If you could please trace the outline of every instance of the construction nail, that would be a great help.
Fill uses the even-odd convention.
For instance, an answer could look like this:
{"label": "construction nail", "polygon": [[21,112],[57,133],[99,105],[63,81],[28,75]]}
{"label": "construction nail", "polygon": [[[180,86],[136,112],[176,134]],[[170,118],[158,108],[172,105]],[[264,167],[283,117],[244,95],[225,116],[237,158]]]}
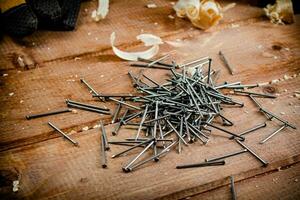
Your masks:
{"label": "construction nail", "polygon": [[140,132],[142,128],[144,122],[146,118],[149,105],[147,104],[144,111],[140,124],[136,135],[136,139],[138,139]]}
{"label": "construction nail", "polygon": [[166,120],[166,121],[168,124],[172,129],[178,136],[183,143],[187,146],[188,145],[186,141],[184,139],[178,132],[176,129],[169,120]]}
{"label": "construction nail", "polygon": [[[249,95],[250,99],[257,105],[260,110],[261,112],[262,110],[260,109],[264,109],[262,107],[256,99],[251,95]],[[271,116],[264,112],[262,112],[266,117],[268,120],[272,120],[273,116]]]}
{"label": "construction nail", "polygon": [[102,120],[100,120],[100,124],[102,132],[102,134],[104,142],[105,150],[109,150],[110,148],[108,142],[106,133],[104,125]]}
{"label": "construction nail", "polygon": [[268,162],[263,160],[261,157],[260,157],[252,150],[242,142],[236,139],[236,142],[242,146],[243,148],[247,149],[249,153],[250,153],[262,163],[263,163],[263,167],[266,167],[268,164]]}
{"label": "construction nail", "polygon": [[109,110],[108,108],[104,108],[93,105],[88,104],[75,101],[68,99],[66,101],[67,104],[74,104],[90,108],[101,110],[105,111],[109,111]]}
{"label": "construction nail", "polygon": [[125,102],[115,99],[116,98],[109,97],[110,100],[117,102],[130,108],[137,109],[135,110],[140,110],[142,109],[136,106],[134,106]]}
{"label": "construction nail", "polygon": [[[266,122],[263,123],[258,125],[254,127],[244,131],[238,135],[243,136],[250,133],[255,131],[261,128],[266,127],[267,123],[266,125]],[[233,136],[228,139],[234,139],[234,136]]]}
{"label": "construction nail", "polygon": [[252,95],[256,97],[272,98],[276,98],[278,97],[273,95],[267,94],[265,94],[250,92],[238,90],[234,90],[234,93],[239,94],[243,94]]}
{"label": "construction nail", "polygon": [[246,139],[242,136],[240,136],[231,132],[221,128],[209,123],[206,123],[207,125],[214,128],[229,134],[235,137],[237,137],[243,141]]}
{"label": "construction nail", "polygon": [[157,157],[159,157],[163,155],[168,152],[169,152],[169,151],[174,145],[178,143],[178,141],[175,141],[172,143],[156,155],[153,156],[137,163],[136,164],[129,167],[127,169],[123,168],[124,172],[128,172],[132,171],[138,167],[148,162],[153,160]]}
{"label": "construction nail", "polygon": [[241,150],[227,154],[219,157],[209,159],[205,159],[206,162],[216,161],[219,160],[230,157],[241,154],[247,152],[247,149],[243,149]]}
{"label": "construction nail", "polygon": [[93,112],[99,113],[101,114],[110,115],[110,112],[94,108],[84,106],[76,104],[71,103],[67,103],[67,106],[70,107],[79,109],[88,111]]}
{"label": "construction nail", "polygon": [[79,146],[79,143],[70,138],[70,137],[61,130],[55,126],[55,125],[50,122],[47,123],[51,126],[51,127],[57,131],[65,138],[70,141],[73,145],[78,146]]}
{"label": "construction nail", "polygon": [[262,108],[260,110],[265,113],[271,116],[279,121],[280,121],[286,125],[287,126],[292,127],[290,128],[296,129],[296,127],[288,122],[284,120],[272,113]]}
{"label": "construction nail", "polygon": [[227,60],[222,52],[223,51],[219,51],[219,55],[221,60],[223,61],[225,65],[228,69],[231,75],[235,74],[234,73],[232,68],[229,64]]}
{"label": "construction nail", "polygon": [[72,109],[62,109],[64,110],[60,110],[44,113],[39,114],[27,115],[26,118],[28,120],[41,117],[53,115],[64,113],[68,112],[72,112]]}
{"label": "construction nail", "polygon": [[282,130],[287,127],[287,124],[283,124],[280,128],[276,130],[267,137],[260,142],[260,144],[264,144],[266,142],[278,133]]}
{"label": "construction nail", "polygon": [[176,168],[179,169],[189,168],[200,167],[215,166],[225,165],[225,160],[223,160],[219,161],[205,162],[193,164],[177,165]]}
{"label": "construction nail", "polygon": [[147,140],[135,145],[134,146],[129,148],[124,151],[121,152],[117,154],[115,154],[111,157],[114,158],[121,156],[119,155],[123,155],[123,154],[128,152],[138,147],[148,143],[154,140],[154,138],[150,138],[152,139]]}
{"label": "construction nail", "polygon": [[[88,85],[90,84],[82,78],[80,80],[85,86],[86,84],[86,86],[93,94],[98,95],[99,93],[95,90],[91,87],[93,86]],[[102,97],[101,99],[100,97],[99,100],[103,101]]]}
{"label": "construction nail", "polygon": [[105,140],[106,140],[104,135],[102,132],[101,137],[101,159],[102,167],[105,168],[107,167],[107,158],[106,153]]}
{"label": "construction nail", "polygon": [[[117,119],[121,109],[121,105],[123,104],[118,103],[117,108],[116,108],[114,113],[113,116],[111,123],[113,123],[111,124],[115,123]],[[123,101],[123,99],[120,100]]]}
{"label": "construction nail", "polygon": [[140,157],[154,144],[154,141],[152,140],[139,154],[135,157],[124,167],[122,168],[125,169],[125,171]]}
{"label": "construction nail", "polygon": [[230,176],[231,188],[230,186],[232,196],[232,200],[236,200],[236,193],[234,183],[234,177],[232,176]]}
{"label": "construction nail", "polygon": [[122,117],[115,127],[116,128],[112,131],[112,135],[117,135],[120,128],[124,123],[124,120],[129,110],[127,109],[126,109]]}

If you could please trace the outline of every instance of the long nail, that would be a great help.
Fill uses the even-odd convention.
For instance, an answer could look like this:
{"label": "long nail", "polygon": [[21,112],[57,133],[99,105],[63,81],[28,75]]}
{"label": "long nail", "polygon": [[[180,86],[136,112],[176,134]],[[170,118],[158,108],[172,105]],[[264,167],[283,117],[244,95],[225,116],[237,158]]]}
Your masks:
{"label": "long nail", "polygon": [[130,104],[126,103],[122,101],[120,101],[111,97],[108,98],[113,101],[114,101],[126,106],[137,110],[141,110],[142,109],[136,106],[134,106]]}
{"label": "long nail", "polygon": [[[250,99],[255,103],[260,110],[263,109],[259,102],[251,95],[249,95]],[[268,120],[272,120],[273,116],[271,116],[264,112],[262,112],[266,117]]]}
{"label": "long nail", "polygon": [[47,123],[51,126],[51,127],[57,131],[64,137],[72,143],[73,145],[78,146],[79,144],[79,143],[70,138],[70,137],[61,130],[55,126],[55,125],[50,122]]}
{"label": "long nail", "polygon": [[294,129],[296,129],[296,127],[288,122],[284,120],[272,113],[262,108],[261,107],[261,111],[262,111],[267,114],[271,116],[285,124],[285,125],[290,127]]}
{"label": "long nail", "polygon": [[175,167],[178,169],[190,168],[199,167],[216,166],[225,165],[225,160],[220,160],[222,161],[205,162],[192,164],[178,165]]}
{"label": "long nail", "polygon": [[129,172],[132,171],[138,167],[150,161],[151,161],[156,158],[161,156],[170,151],[170,150],[174,145],[178,143],[178,141],[175,141],[172,143],[160,152],[155,156],[155,155],[151,157],[139,162],[140,163],[136,163],[136,164],[129,167],[125,170],[125,172]]}
{"label": "long nail", "polygon": [[[116,108],[114,113],[113,116],[111,123],[112,123],[112,124],[116,122],[117,119],[121,109],[121,105],[122,104],[118,103],[117,108]],[[122,98],[121,101],[123,100]]]}
{"label": "long nail", "polygon": [[136,136],[136,139],[138,139],[140,132],[142,128],[142,126],[146,118],[149,105],[147,104],[145,108],[144,113],[139,126]]}
{"label": "long nail", "polygon": [[221,60],[223,61],[225,65],[228,69],[229,70],[231,75],[235,74],[234,73],[232,68],[229,64],[227,60],[222,52],[223,51],[219,51],[219,55]]}
{"label": "long nail", "polygon": [[173,126],[169,120],[166,120],[166,121],[171,128],[178,136],[183,143],[187,146],[188,146],[187,142],[185,141],[183,137],[179,134],[175,127]]}
{"label": "long nail", "polygon": [[107,167],[107,159],[105,145],[105,137],[103,133],[101,135],[101,159],[102,167],[105,168]]}
{"label": "long nail", "polygon": [[67,106],[70,107],[79,109],[88,111],[93,112],[99,113],[101,114],[110,115],[110,112],[106,111],[93,108],[79,105],[78,104],[68,103],[67,102]]}
{"label": "long nail", "polygon": [[117,154],[115,154],[111,157],[114,158],[121,156],[119,155],[123,155],[123,154],[128,152],[138,147],[148,143],[154,140],[154,138],[152,138],[150,139],[135,145],[133,147],[126,149],[126,150],[121,152]]}
{"label": "long nail", "polygon": [[28,120],[41,117],[53,115],[64,113],[68,112],[72,112],[72,109],[62,109],[64,110],[60,110],[44,113],[39,114],[27,115],[26,118]]}
{"label": "long nail", "polygon": [[237,155],[247,152],[247,149],[243,149],[241,150],[227,154],[219,157],[209,159],[205,159],[206,163],[207,162],[215,161],[223,159]]}
{"label": "long nail", "polygon": [[242,136],[240,136],[231,132],[221,128],[209,123],[207,123],[207,125],[219,130],[231,135],[235,137],[237,137],[241,139],[243,141],[246,139]]}
{"label": "long nail", "polygon": [[285,124],[283,124],[280,128],[276,130],[263,140],[259,143],[262,144],[264,144],[266,142],[278,133],[282,130],[288,126]]}
{"label": "long nail", "polygon": [[236,90],[234,90],[234,93],[243,94],[252,95],[256,97],[272,98],[278,98],[276,96],[268,94],[264,94],[251,92]]}
{"label": "long nail", "polygon": [[[86,86],[93,94],[98,95],[99,93],[95,90],[93,88],[90,84],[89,86],[89,83],[82,78],[80,80],[85,86],[86,84]],[[105,99],[99,98],[99,100],[103,101]]]}
{"label": "long nail", "polygon": [[75,101],[68,99],[66,101],[67,105],[68,103],[70,104],[74,104],[90,108],[101,110],[105,111],[109,111],[109,110],[108,108],[104,108],[97,106],[89,104],[87,104]]}
{"label": "long nail", "polygon": [[102,132],[103,140],[104,140],[105,150],[109,150],[110,148],[108,142],[106,133],[104,125],[102,120],[100,120],[100,124]]}
{"label": "long nail", "polygon": [[242,142],[236,139],[236,142],[241,145],[241,146],[249,151],[249,153],[250,153],[262,163],[263,163],[263,165],[265,168],[268,164],[268,162],[263,160],[261,157],[260,157],[252,150]]}
{"label": "long nail", "polygon": [[154,144],[154,141],[151,141],[139,154],[135,157],[124,167],[123,168],[124,171],[127,171],[130,166],[140,157]]}
{"label": "long nail", "polygon": [[230,176],[231,188],[230,186],[232,196],[232,200],[236,200],[236,193],[234,183],[234,177],[232,176]]}
{"label": "long nail", "polygon": [[116,128],[112,131],[112,135],[117,135],[119,130],[124,123],[124,120],[129,110],[127,109],[126,109],[122,117],[115,127]]}
{"label": "long nail", "polygon": [[[267,124],[265,122],[263,123],[258,125],[254,127],[244,131],[241,133],[240,132],[240,136],[244,136],[245,135],[255,131],[261,128],[266,127]],[[228,139],[234,139],[234,136],[233,136]]]}

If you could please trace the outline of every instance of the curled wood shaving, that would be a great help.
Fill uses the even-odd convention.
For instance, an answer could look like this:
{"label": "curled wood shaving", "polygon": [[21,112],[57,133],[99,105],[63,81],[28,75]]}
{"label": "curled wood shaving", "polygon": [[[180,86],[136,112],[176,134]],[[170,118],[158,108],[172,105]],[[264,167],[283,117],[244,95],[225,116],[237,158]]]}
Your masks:
{"label": "curled wood shaving", "polygon": [[95,9],[92,13],[92,17],[96,22],[100,21],[100,20],[105,18],[109,11],[109,0],[98,0],[98,7],[96,11]]}
{"label": "curled wood shaving", "polygon": [[[220,5],[216,2],[213,0],[179,0],[175,6],[173,7],[176,12],[177,16],[183,18],[183,17],[187,17],[192,23],[195,26],[202,29],[207,29],[217,24],[223,16],[222,13],[222,9]],[[227,8],[235,7],[233,3],[232,5]]]}
{"label": "curled wood shaving", "polygon": [[137,61],[139,59],[137,58],[149,59],[153,57],[158,53],[160,44],[163,44],[162,39],[154,35],[150,34],[141,34],[136,37],[137,39],[142,41],[144,44],[144,46],[151,46],[150,48],[144,51],[136,52],[129,52],[123,51],[119,49],[114,45],[115,40],[116,36],[114,31],[111,35],[110,40],[113,51],[117,56],[125,60],[133,61]]}
{"label": "curled wood shaving", "polygon": [[264,8],[265,13],[272,23],[277,24],[282,24],[280,25],[286,24],[290,24],[294,22],[294,16],[293,9],[293,5],[291,0],[276,0],[276,2],[274,5],[268,4],[266,8]]}

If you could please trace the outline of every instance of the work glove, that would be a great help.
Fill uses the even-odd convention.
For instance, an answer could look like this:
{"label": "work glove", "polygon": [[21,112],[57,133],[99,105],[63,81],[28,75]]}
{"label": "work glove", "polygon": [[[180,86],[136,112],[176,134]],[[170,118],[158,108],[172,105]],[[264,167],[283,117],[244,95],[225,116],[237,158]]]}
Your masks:
{"label": "work glove", "polygon": [[5,33],[17,37],[22,37],[28,35],[32,33],[38,29],[55,30],[60,31],[67,31],[72,30],[75,28],[80,8],[80,0],[15,0],[0,0],[1,16],[1,25]]}

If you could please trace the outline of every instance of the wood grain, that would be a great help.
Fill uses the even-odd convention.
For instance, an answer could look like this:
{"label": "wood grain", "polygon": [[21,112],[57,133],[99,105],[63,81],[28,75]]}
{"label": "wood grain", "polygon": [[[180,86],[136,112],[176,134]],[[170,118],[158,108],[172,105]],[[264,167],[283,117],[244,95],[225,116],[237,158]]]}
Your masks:
{"label": "wood grain", "polygon": [[[264,184],[266,188],[255,192],[255,188],[243,184],[243,180],[248,183],[257,175],[261,175],[258,184],[266,183],[272,176],[266,174],[273,172],[279,167],[293,165],[300,160],[299,120],[300,106],[298,98],[294,97],[294,92],[300,89],[300,17],[296,15],[296,23],[288,26],[277,26],[262,17],[262,10],[242,3],[227,12],[219,25],[207,31],[195,30],[187,20],[167,18],[169,14],[175,15],[169,1],[154,1],[158,6],[157,10],[144,8],[148,1],[112,1],[110,12],[106,20],[96,23],[91,20],[90,13],[96,6],[96,1],[83,2],[76,32],[58,32],[40,31],[18,42],[6,36],[0,44],[0,72],[9,76],[0,76],[0,111],[1,115],[0,128],[0,172],[1,177],[0,194],[3,198],[54,199],[179,199],[192,196],[196,198],[205,197],[227,197],[226,189],[229,175],[235,175],[241,188],[239,194],[246,199],[248,192],[253,200],[264,192],[272,189],[272,185]],[[100,119],[104,119],[110,140],[117,140],[134,135],[135,131],[131,129],[122,129],[117,137],[111,136],[110,116],[102,116],[84,111],[26,121],[25,114],[38,113],[66,107],[65,98],[108,107],[113,110],[116,104],[110,102],[104,103],[92,98],[90,92],[80,83],[79,78],[85,78],[97,91],[107,93],[134,92],[127,74],[129,70],[137,73],[139,69],[129,67],[129,63],[118,59],[111,51],[108,38],[111,32],[117,31],[117,43],[120,48],[133,51],[142,48],[135,38],[142,30],[162,37],[165,42],[161,47],[161,53],[176,50],[172,55],[177,62],[208,56],[213,57],[213,69],[222,71],[218,83],[226,81],[241,81],[246,84],[268,82],[274,79],[283,79],[279,83],[257,88],[255,92],[268,92],[279,95],[276,100],[259,99],[263,106],[297,126],[297,130],[286,129],[263,145],[257,143],[280,125],[275,122],[269,122],[267,127],[248,136],[246,143],[254,149],[260,156],[269,161],[270,165],[264,169],[249,153],[228,159],[226,166],[194,169],[175,170],[176,164],[195,162],[240,149],[240,146],[227,139],[226,135],[218,131],[214,131],[210,142],[204,146],[198,143],[190,145],[179,156],[174,149],[158,163],[150,163],[130,174],[124,174],[121,168],[133,154],[116,159],[108,158],[108,169],[102,169],[100,161],[100,130],[92,127],[98,124]],[[228,129],[238,133],[266,120],[252,102],[244,97],[233,97],[245,103],[245,108],[224,109],[224,114],[236,124]],[[48,120],[54,123],[64,130],[80,143],[80,148],[75,148],[47,125]],[[218,57],[218,50],[222,50],[236,72],[234,76],[230,75]],[[168,73],[164,70],[147,70],[144,72],[159,82],[163,82]],[[292,184],[288,191],[296,191],[298,186],[289,181],[299,168],[286,170],[289,179],[277,185]],[[12,193],[11,186],[12,180],[20,179],[20,192]],[[16,63],[17,56],[23,56],[27,66],[23,68]],[[112,146],[109,156],[126,148],[124,147]],[[264,197],[277,197],[278,193],[274,190]],[[298,193],[291,195],[284,193],[283,197],[288,198],[296,197]],[[284,75],[294,76],[295,78],[284,80]],[[86,126],[90,127],[88,131],[81,130]]]}

